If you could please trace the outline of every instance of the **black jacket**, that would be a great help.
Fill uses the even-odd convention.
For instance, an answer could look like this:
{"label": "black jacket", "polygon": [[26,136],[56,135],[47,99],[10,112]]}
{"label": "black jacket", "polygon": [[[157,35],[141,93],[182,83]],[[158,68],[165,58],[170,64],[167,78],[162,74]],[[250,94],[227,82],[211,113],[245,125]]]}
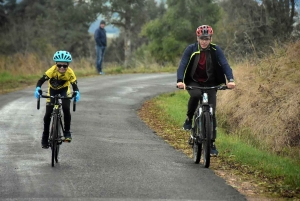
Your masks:
{"label": "black jacket", "polygon": [[96,29],[94,34],[94,38],[97,45],[100,46],[106,47],[107,43],[106,32],[107,31],[103,28],[100,27]]}
{"label": "black jacket", "polygon": [[[207,51],[206,56],[207,57],[206,68],[208,78],[206,82],[211,83],[209,84],[215,85],[226,84],[226,79],[227,78],[229,80],[233,78],[232,70],[227,61],[220,47],[216,45],[211,43]],[[181,82],[188,83],[193,80],[193,76],[196,70],[200,56],[200,50],[198,42],[188,46],[185,50],[182,57],[180,64],[177,71],[177,82]]]}

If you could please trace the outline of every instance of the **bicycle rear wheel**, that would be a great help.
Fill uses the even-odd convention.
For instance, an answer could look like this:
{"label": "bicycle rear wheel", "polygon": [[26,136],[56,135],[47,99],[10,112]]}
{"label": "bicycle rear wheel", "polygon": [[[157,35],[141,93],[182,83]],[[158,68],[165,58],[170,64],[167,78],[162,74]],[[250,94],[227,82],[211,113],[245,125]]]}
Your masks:
{"label": "bicycle rear wheel", "polygon": [[208,168],[210,165],[210,156],[211,142],[212,130],[213,126],[212,125],[212,121],[211,116],[209,112],[204,112],[202,118],[203,116],[202,123],[203,127],[202,131],[203,137],[206,139],[202,141],[203,151],[203,164],[205,168]]}

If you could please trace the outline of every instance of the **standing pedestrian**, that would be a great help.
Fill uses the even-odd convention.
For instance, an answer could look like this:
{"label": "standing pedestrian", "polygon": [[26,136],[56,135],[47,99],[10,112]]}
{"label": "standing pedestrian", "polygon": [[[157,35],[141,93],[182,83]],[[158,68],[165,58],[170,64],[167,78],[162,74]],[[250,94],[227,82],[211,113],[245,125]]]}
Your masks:
{"label": "standing pedestrian", "polygon": [[107,23],[103,20],[101,20],[99,28],[97,28],[94,34],[94,38],[96,43],[96,66],[97,70],[100,75],[104,74],[104,72],[102,70],[102,65],[104,57],[104,55],[107,44],[106,30],[104,28],[106,24]]}

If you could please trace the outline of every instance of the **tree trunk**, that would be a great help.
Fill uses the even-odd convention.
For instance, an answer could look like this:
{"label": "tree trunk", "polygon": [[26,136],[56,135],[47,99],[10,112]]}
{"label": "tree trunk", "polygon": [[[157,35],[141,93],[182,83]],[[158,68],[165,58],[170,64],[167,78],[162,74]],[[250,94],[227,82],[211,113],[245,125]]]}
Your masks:
{"label": "tree trunk", "polygon": [[125,58],[124,63],[124,67],[127,68],[130,62],[131,56],[131,47],[130,30],[126,29],[125,31],[124,44],[124,52]]}

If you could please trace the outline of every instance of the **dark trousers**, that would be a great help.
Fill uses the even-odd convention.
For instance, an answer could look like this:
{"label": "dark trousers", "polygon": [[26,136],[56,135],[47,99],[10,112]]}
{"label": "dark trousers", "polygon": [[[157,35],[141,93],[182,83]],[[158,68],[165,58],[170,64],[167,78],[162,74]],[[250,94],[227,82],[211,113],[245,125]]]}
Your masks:
{"label": "dark trousers", "polygon": [[[68,99],[63,99],[62,102],[62,108],[64,120],[64,129],[65,131],[69,131],[70,129],[71,120],[70,103],[71,101]],[[51,119],[51,114],[53,110],[54,99],[51,99],[49,103],[48,101],[46,105],[46,110],[44,118],[44,133],[45,135],[49,135],[49,130]],[[50,96],[53,96],[59,94],[62,96],[66,97],[68,88],[67,87],[65,88],[57,90],[54,90],[50,88],[49,91]]]}
{"label": "dark trousers", "polygon": [[[197,108],[199,101],[203,101],[201,99],[201,90],[199,89],[194,89],[192,90],[188,90],[188,92],[190,96],[188,103],[187,117],[190,119],[193,119],[193,116]],[[213,134],[214,138],[216,137],[216,130],[217,124],[215,115],[216,107],[216,102],[217,90],[209,90],[207,91],[208,97],[208,103],[212,105],[213,109],[213,117],[212,115],[213,121]],[[191,86],[206,87],[213,86],[215,85],[210,85],[203,83],[193,82],[191,82],[187,84],[187,86]],[[214,141],[215,139],[211,139]]]}

